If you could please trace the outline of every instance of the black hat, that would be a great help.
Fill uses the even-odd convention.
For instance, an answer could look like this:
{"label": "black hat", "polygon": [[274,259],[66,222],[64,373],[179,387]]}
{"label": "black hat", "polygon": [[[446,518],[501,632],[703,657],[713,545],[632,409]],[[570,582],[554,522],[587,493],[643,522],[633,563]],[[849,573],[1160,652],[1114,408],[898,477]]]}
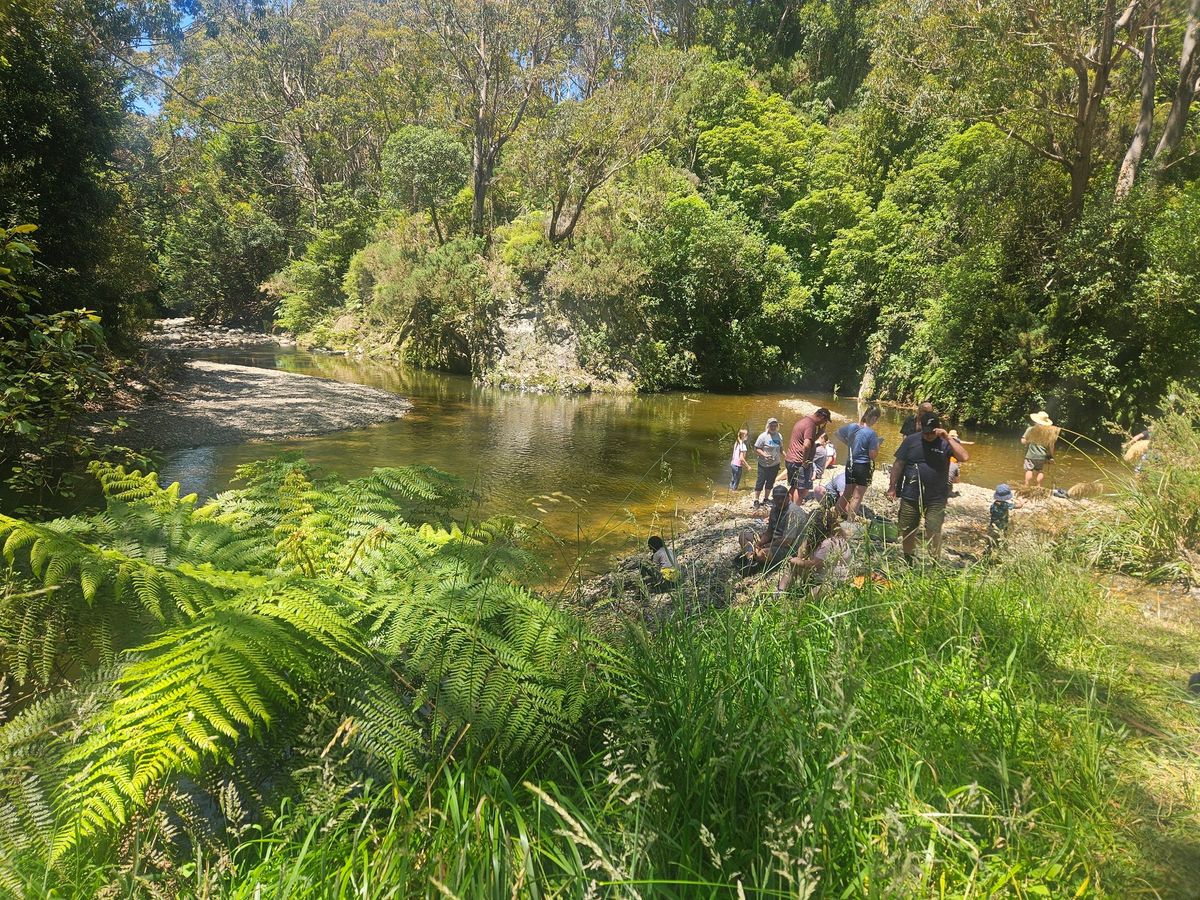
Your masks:
{"label": "black hat", "polygon": [[924,432],[931,432],[941,427],[941,420],[937,413],[932,411],[921,414],[920,419],[921,430]]}

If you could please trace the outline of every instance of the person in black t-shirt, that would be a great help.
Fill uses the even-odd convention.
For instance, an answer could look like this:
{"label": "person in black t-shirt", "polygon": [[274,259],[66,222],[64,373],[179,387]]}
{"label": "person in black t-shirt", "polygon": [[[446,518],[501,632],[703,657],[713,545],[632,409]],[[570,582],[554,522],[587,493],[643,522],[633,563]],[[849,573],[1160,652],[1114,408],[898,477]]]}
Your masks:
{"label": "person in black t-shirt", "polygon": [[924,401],[918,405],[914,414],[908,416],[903,422],[900,427],[900,433],[903,438],[920,432],[919,419],[925,413],[934,412],[934,405],[929,401]]}
{"label": "person in black t-shirt", "polygon": [[905,437],[896,451],[887,497],[892,500],[901,499],[898,520],[904,558],[910,562],[914,556],[917,532],[924,517],[925,532],[935,558],[941,554],[941,534],[949,488],[948,476],[951,456],[964,463],[970,458],[960,441],[949,437],[935,411],[920,413],[920,432]]}

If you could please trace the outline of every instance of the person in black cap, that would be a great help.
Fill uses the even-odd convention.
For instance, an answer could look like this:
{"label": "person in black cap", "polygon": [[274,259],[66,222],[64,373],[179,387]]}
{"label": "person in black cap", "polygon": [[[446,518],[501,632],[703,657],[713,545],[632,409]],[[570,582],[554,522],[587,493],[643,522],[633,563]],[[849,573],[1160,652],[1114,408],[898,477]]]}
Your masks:
{"label": "person in black cap", "polygon": [[949,437],[935,410],[920,413],[920,431],[905,438],[897,449],[887,496],[891,501],[900,498],[898,521],[904,558],[911,563],[915,552],[916,536],[923,517],[926,536],[930,542],[932,554],[935,558],[940,555],[945,511],[950,486],[948,479],[951,455],[961,462],[966,462],[970,456],[958,440]]}
{"label": "person in black cap", "polygon": [[919,433],[919,418],[926,413],[934,411],[934,407],[931,401],[923,401],[917,407],[914,414],[908,416],[901,425],[900,430],[901,437],[907,437],[914,434]]}

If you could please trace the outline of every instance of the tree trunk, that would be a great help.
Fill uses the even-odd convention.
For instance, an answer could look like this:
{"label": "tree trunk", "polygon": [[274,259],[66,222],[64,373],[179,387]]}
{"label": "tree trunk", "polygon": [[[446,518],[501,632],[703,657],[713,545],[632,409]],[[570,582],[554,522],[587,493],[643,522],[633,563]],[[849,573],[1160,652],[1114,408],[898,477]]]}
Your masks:
{"label": "tree trunk", "polygon": [[1179,68],[1179,83],[1166,120],[1164,131],[1155,150],[1153,159],[1155,171],[1160,171],[1181,140],[1185,130],[1192,102],[1200,79],[1200,0],[1190,0],[1188,18],[1182,49]]}
{"label": "tree trunk", "polygon": [[862,401],[869,401],[873,399],[875,395],[876,385],[876,378],[874,365],[868,362],[863,371],[858,391],[858,399]]}
{"label": "tree trunk", "polygon": [[1115,198],[1119,201],[1127,197],[1135,184],[1141,163],[1150,139],[1153,122],[1157,70],[1154,57],[1155,51],[1158,8],[1154,6],[1150,11],[1145,28],[1141,75],[1141,98],[1138,122],[1132,139],[1121,165],[1115,189]]}
{"label": "tree trunk", "polygon": [[436,205],[431,203],[429,207],[429,211],[436,236],[440,245],[445,245],[445,240],[444,234],[441,228],[437,214]]}
{"label": "tree trunk", "polygon": [[1094,143],[1100,111],[1107,93],[1112,64],[1116,22],[1115,1],[1107,0],[1104,11],[1099,45],[1095,48],[1094,75],[1089,79],[1086,58],[1076,61],[1076,70],[1080,92],[1077,109],[1073,152],[1068,167],[1071,180],[1071,192],[1068,210],[1068,223],[1076,221],[1082,212],[1090,178]]}

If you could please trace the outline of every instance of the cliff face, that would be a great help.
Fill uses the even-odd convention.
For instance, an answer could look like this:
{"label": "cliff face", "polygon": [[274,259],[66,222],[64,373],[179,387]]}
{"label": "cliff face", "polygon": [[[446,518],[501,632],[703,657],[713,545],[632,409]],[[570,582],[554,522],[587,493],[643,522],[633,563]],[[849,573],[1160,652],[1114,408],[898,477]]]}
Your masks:
{"label": "cliff face", "polygon": [[592,392],[632,392],[635,388],[629,373],[611,371],[597,372],[582,362],[579,335],[569,319],[551,304],[544,302],[536,291],[516,293],[502,308],[495,328],[495,344],[483,371],[476,373],[476,378],[485,383],[509,389],[537,392],[587,393]]}

